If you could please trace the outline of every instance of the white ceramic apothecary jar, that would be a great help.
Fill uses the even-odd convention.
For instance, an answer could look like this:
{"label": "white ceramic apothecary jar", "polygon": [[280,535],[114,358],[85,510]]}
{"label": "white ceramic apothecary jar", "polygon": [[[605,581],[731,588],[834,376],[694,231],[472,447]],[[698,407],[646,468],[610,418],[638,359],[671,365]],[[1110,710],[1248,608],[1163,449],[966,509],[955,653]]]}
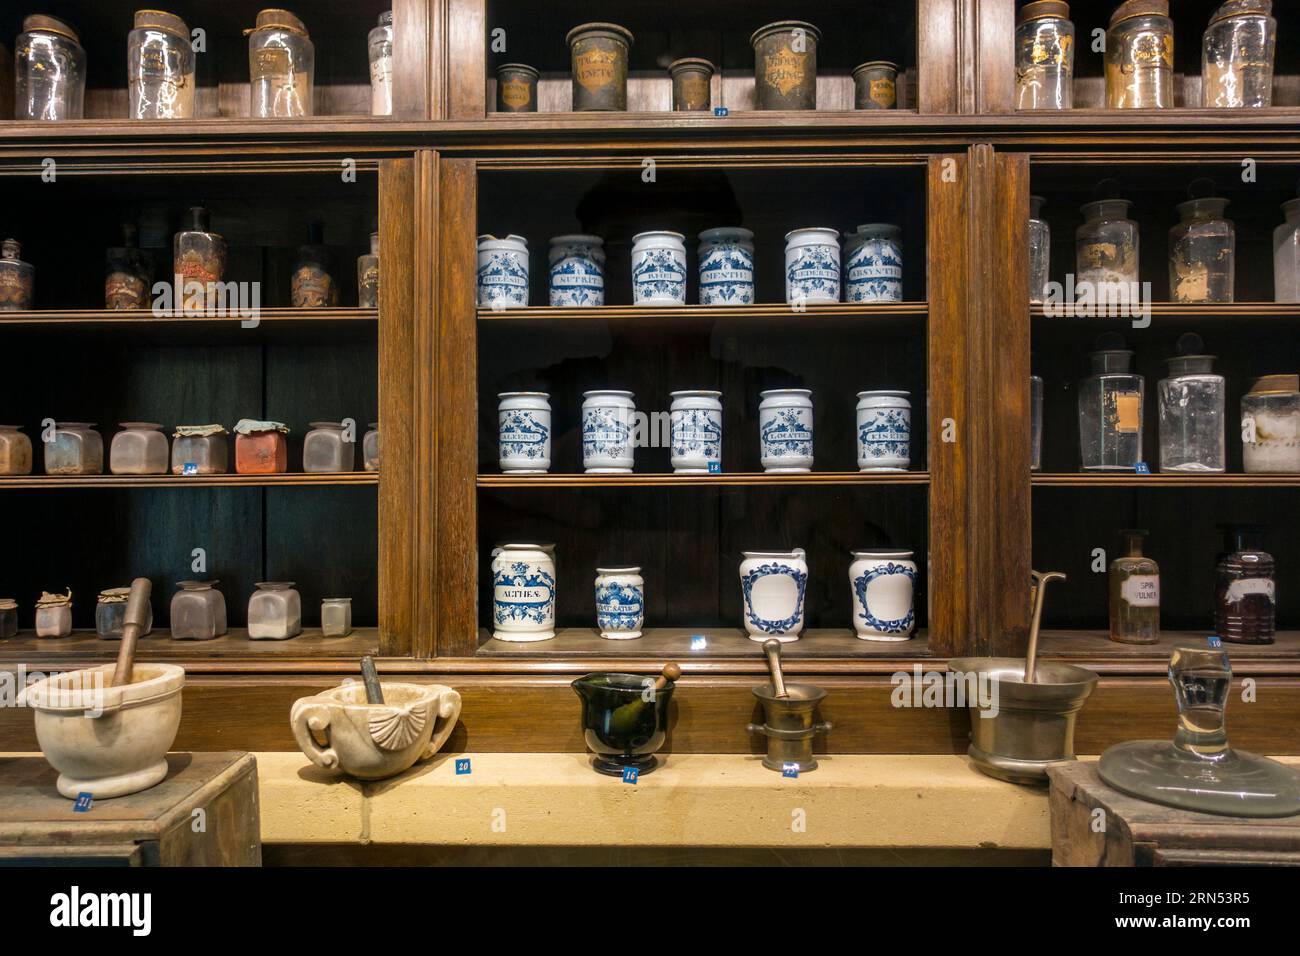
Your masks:
{"label": "white ceramic apothecary jar", "polygon": [[897,302],[903,300],[901,229],[895,225],[876,223],[859,225],[854,232],[846,236],[845,297],[846,302]]}
{"label": "white ceramic apothecary jar", "polygon": [[633,430],[635,409],[634,396],[631,391],[596,390],[584,392],[582,427],[583,460],[585,472],[592,474],[624,474],[632,472],[634,464]]}
{"label": "white ceramic apothecary jar", "polygon": [[881,390],[859,392],[856,417],[858,464],[861,472],[905,472],[910,464],[910,438],[911,408],[908,391]]}
{"label": "white ceramic apothecary jar", "polygon": [[744,625],[750,639],[761,642],[773,637],[786,644],[798,640],[804,625],[804,606],[808,577],[806,554],[802,548],[787,552],[745,552],[739,571],[744,609]]}
{"label": "white ceramic apothecary jar", "polygon": [[704,306],[749,305],[755,302],[754,254],[753,233],[747,229],[736,227],[720,227],[703,231],[698,235],[699,285],[699,302]]}
{"label": "white ceramic apothecary jar", "polygon": [[813,467],[813,407],[810,389],[776,389],[761,392],[759,415],[760,437],[760,460],[765,472],[776,474],[808,473]]}
{"label": "white ceramic apothecary jar", "polygon": [[671,463],[676,474],[698,474],[721,473],[722,417],[721,392],[705,390],[672,391],[670,412]]}
{"label": "white ceramic apothecary jar", "polygon": [[632,268],[633,304],[637,306],[677,306],[686,304],[686,254],[683,234],[669,231],[648,231],[633,236]]}
{"label": "white ceramic apothecary jar", "polygon": [[905,641],[911,637],[915,627],[914,592],[917,570],[912,551],[898,550],[853,550],[849,571],[853,608],[853,624],[857,637],[864,640],[891,642]]}
{"label": "white ceramic apothecary jar", "polygon": [[605,305],[604,281],[605,257],[603,239],[597,236],[576,234],[555,237],[550,240],[548,282],[550,307],[592,307]]}
{"label": "white ceramic apothecary jar", "polygon": [[511,392],[499,394],[498,418],[499,422],[499,462],[502,472],[516,474],[544,474],[549,470],[551,463],[551,410],[548,393],[540,392]]}
{"label": "white ceramic apothecary jar", "polygon": [[541,544],[505,544],[494,553],[491,564],[493,583],[493,639],[509,642],[538,642],[555,637],[556,572],[554,558]]}
{"label": "white ceramic apothecary jar", "polygon": [[606,569],[598,568],[595,583],[595,598],[598,626],[602,638],[613,640],[627,640],[641,637],[644,623],[644,583],[640,568],[628,568]]}
{"label": "white ceramic apothecary jar", "polygon": [[838,232],[834,229],[816,227],[793,230],[786,235],[785,265],[786,273],[786,302],[792,304],[840,301],[841,258]]}
{"label": "white ceramic apothecary jar", "polygon": [[529,255],[526,238],[515,235],[499,238],[489,235],[483,235],[478,238],[478,303],[480,307],[499,309],[527,307],[529,303]]}

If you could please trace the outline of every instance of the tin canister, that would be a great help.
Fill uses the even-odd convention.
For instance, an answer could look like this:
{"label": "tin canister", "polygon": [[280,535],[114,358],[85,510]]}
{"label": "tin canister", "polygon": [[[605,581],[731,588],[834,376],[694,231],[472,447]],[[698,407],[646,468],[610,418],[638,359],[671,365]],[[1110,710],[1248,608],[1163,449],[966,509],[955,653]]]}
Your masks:
{"label": "tin canister", "polygon": [[788,20],[771,23],[755,31],[750,41],[755,53],[755,108],[759,110],[816,110],[817,45],[820,39],[819,29],[808,22]]}
{"label": "tin canister", "polygon": [[872,110],[893,109],[897,108],[897,78],[900,68],[898,64],[888,61],[870,61],[855,67],[852,73],[855,87],[855,110]]}
{"label": "tin canister", "polygon": [[573,111],[623,111],[627,109],[628,54],[634,38],[629,30],[616,24],[595,22],[578,26],[569,31],[566,39],[571,51],[573,100],[572,107]]}
{"label": "tin canister", "polygon": [[690,57],[674,60],[668,67],[672,80],[672,111],[707,111],[711,109],[711,81],[715,71],[713,63],[707,59]]}
{"label": "tin canister", "polygon": [[537,112],[537,87],[539,72],[533,67],[519,63],[506,63],[497,68],[496,111],[501,112]]}

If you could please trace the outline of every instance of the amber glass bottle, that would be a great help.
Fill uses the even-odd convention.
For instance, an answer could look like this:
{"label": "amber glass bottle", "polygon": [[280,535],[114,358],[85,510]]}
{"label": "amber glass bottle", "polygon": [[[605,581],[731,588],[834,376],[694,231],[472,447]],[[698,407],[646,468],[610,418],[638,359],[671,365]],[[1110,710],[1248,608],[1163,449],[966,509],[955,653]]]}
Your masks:
{"label": "amber glass bottle", "polygon": [[1129,644],[1154,644],[1160,639],[1160,594],[1159,569],[1156,562],[1143,554],[1144,540],[1148,532],[1144,530],[1126,530],[1121,533],[1125,543],[1125,554],[1111,562],[1109,570],[1110,636],[1113,641]]}

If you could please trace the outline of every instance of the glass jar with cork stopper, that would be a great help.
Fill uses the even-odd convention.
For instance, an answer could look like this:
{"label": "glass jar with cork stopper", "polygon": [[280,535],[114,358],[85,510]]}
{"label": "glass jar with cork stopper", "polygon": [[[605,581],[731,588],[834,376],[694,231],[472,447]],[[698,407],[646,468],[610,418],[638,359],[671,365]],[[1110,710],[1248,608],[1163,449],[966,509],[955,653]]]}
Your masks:
{"label": "glass jar with cork stopper", "polygon": [[1057,0],[1036,0],[1024,5],[1018,13],[1015,35],[1016,105],[1017,110],[1067,110],[1073,107],[1074,38],[1075,32],[1068,3]]}
{"label": "glass jar with cork stopper", "polygon": [[1275,567],[1272,555],[1262,549],[1266,529],[1259,525],[1223,526],[1226,553],[1220,557],[1216,568],[1215,619],[1216,632],[1225,642],[1245,644],[1270,644],[1274,642],[1276,602]]}
{"label": "glass jar with cork stopper", "polygon": [[136,310],[149,308],[153,267],[153,260],[150,253],[140,248],[138,242],[138,228],[134,222],[122,223],[122,246],[108,248],[106,255],[105,284],[105,307],[109,310]]}
{"label": "glass jar with cork stopper", "polygon": [[86,54],[75,31],[65,23],[53,17],[42,15],[30,15],[23,20],[23,32],[16,38],[14,51],[15,89],[14,119],[46,121],[78,120],[84,118],[84,98],[86,79]]}
{"label": "glass jar with cork stopper", "polygon": [[1213,14],[1203,38],[1202,73],[1202,106],[1209,108],[1264,108],[1272,105],[1277,32],[1277,21],[1272,16],[1272,0],[1227,0]]}
{"label": "glass jar with cork stopper", "polygon": [[1104,333],[1095,341],[1095,349],[1090,355],[1092,373],[1080,382],[1078,396],[1078,417],[1082,470],[1087,471],[1132,471],[1142,458],[1143,430],[1144,377],[1132,371],[1134,352],[1126,348],[1123,338],[1117,333]]}
{"label": "glass jar with cork stopper", "polygon": [[1226,469],[1225,410],[1227,381],[1213,370],[1215,356],[1204,354],[1204,342],[1196,333],[1186,333],[1178,339],[1176,355],[1168,359],[1169,375],[1157,384],[1161,472],[1223,473]]}
{"label": "glass jar with cork stopper", "polygon": [[128,114],[130,119],[145,120],[188,119],[194,116],[196,81],[196,56],[188,27],[181,17],[163,11],[146,9],[135,11],[134,27],[128,35]]}

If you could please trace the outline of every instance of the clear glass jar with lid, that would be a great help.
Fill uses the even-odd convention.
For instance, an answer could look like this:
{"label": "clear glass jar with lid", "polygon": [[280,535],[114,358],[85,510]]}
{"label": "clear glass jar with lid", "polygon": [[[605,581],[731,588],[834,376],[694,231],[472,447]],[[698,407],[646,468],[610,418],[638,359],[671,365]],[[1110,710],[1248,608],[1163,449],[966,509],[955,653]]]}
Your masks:
{"label": "clear glass jar with lid", "polygon": [[1021,110],[1064,110],[1072,108],[1075,34],[1068,3],[1057,0],[1036,0],[1022,7],[1018,14],[1015,34],[1016,52],[1016,109]]}
{"label": "clear glass jar with lid", "polygon": [[1042,217],[1042,209],[1046,201],[1042,196],[1030,195],[1029,248],[1030,303],[1040,303],[1045,301],[1047,285],[1050,280],[1050,257],[1051,235],[1050,224]]}
{"label": "clear glass jar with lid", "polygon": [[268,7],[257,14],[255,27],[248,31],[249,45],[251,116],[255,118],[297,118],[313,116],[314,80],[314,46],[302,21],[287,10]]}
{"label": "clear glass jar with lid", "polygon": [[225,635],[227,631],[227,613],[224,595],[216,587],[218,580],[206,581],[178,581],[178,592],[173,596],[170,608],[171,637],[175,640],[208,640]]}
{"label": "clear glass jar with lid", "polygon": [[1080,382],[1078,397],[1078,418],[1082,470],[1087,471],[1132,471],[1143,458],[1143,428],[1144,378],[1131,370],[1135,352],[1126,349],[1122,337],[1115,333],[1106,333],[1098,337],[1095,350],[1090,355],[1092,373]]}
{"label": "clear glass jar with lid", "polygon": [[16,40],[14,57],[15,77],[15,119],[49,121],[84,119],[84,97],[86,78],[86,55],[77,35],[68,25],[53,17],[41,15],[30,15],[23,20],[23,31]]}
{"label": "clear glass jar with lid", "polygon": [[45,474],[53,476],[84,475],[100,475],[103,471],[103,444],[102,437],[91,423],[57,422],[49,441],[43,442]]}
{"label": "clear glass jar with lid", "polygon": [[1275,229],[1273,238],[1274,264],[1275,301],[1281,303],[1300,303],[1300,197],[1284,202],[1283,207],[1286,221]]}
{"label": "clear glass jar with lid", "polygon": [[162,431],[161,423],[125,422],[119,424],[123,430],[114,435],[110,445],[109,463],[110,473],[117,475],[159,475],[167,473],[169,465],[169,450],[167,437]]}
{"label": "clear glass jar with lid", "polygon": [[1204,354],[1204,343],[1199,335],[1188,333],[1180,337],[1177,346],[1178,354],[1168,359],[1169,375],[1158,383],[1158,404],[1160,451],[1160,471],[1165,472],[1223,473],[1226,469],[1225,413],[1226,385],[1224,377],[1213,371],[1214,356]]}
{"label": "clear glass jar with lid", "polygon": [[378,25],[368,34],[368,52],[372,98],[371,107],[371,114],[377,116],[390,116],[393,112],[392,92],[393,88],[393,14],[391,10],[379,14]]}
{"label": "clear glass jar with lid", "polygon": [[9,476],[27,475],[31,473],[33,462],[33,448],[30,438],[21,431],[22,425],[0,425],[0,475]]}
{"label": "clear glass jar with lid", "polygon": [[1280,374],[1260,377],[1241,401],[1244,472],[1249,473],[1300,473],[1300,374]]}
{"label": "clear glass jar with lid", "polygon": [[248,637],[253,640],[282,640],[291,638],[301,633],[301,599],[292,582],[258,582],[248,605]]}
{"label": "clear glass jar with lid", "polygon": [[1272,0],[1227,0],[1214,13],[1203,38],[1202,105],[1207,108],[1259,108],[1272,106],[1277,21],[1272,16]]}
{"label": "clear glass jar with lid", "polygon": [[354,424],[339,422],[311,422],[311,429],[304,438],[303,451],[303,471],[307,473],[335,473],[350,472],[355,469],[355,453],[356,449]]}
{"label": "clear glass jar with lid", "polygon": [[224,426],[215,423],[206,425],[178,425],[173,434],[171,461],[171,470],[174,475],[194,476],[227,474],[229,467],[229,433]]}
{"label": "clear glass jar with lid", "polygon": [[1087,203],[1081,209],[1085,222],[1076,229],[1076,276],[1079,292],[1084,295],[1089,287],[1098,302],[1131,303],[1140,295],[1139,272],[1139,226],[1127,215],[1132,202],[1117,198],[1106,198]]}
{"label": "clear glass jar with lid", "polygon": [[1170,17],[1168,0],[1126,0],[1113,12],[1105,43],[1105,66],[1107,106],[1112,109],[1149,109],[1174,107],[1174,24]]}
{"label": "clear glass jar with lid", "polygon": [[128,36],[128,114],[130,119],[185,119],[194,117],[196,82],[196,55],[192,45],[189,28],[180,17],[162,10],[136,10],[133,29]]}
{"label": "clear glass jar with lid", "polygon": [[352,619],[351,598],[326,598],[322,600],[321,613],[321,629],[324,637],[345,637],[352,633]]}
{"label": "clear glass jar with lid", "polygon": [[1234,301],[1235,275],[1235,225],[1224,215],[1230,200],[1214,197],[1192,199],[1177,206],[1181,221],[1170,231],[1170,256],[1169,267],[1171,300],[1180,303],[1230,303]]}

